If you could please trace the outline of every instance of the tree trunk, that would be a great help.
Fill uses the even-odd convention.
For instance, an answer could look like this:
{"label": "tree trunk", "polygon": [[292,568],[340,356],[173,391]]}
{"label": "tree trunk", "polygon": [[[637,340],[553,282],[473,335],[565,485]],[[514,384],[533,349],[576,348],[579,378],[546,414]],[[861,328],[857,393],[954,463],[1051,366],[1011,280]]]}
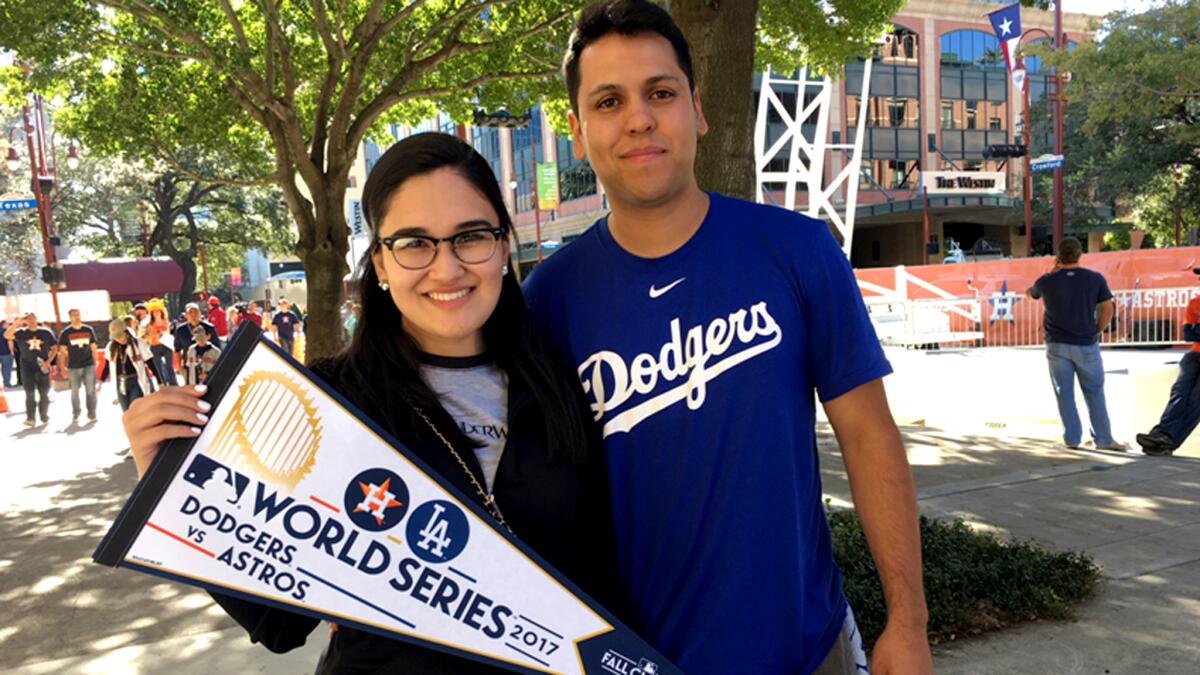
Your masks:
{"label": "tree trunk", "polygon": [[195,286],[197,278],[197,270],[195,262],[192,257],[180,253],[171,256],[183,272],[183,277],[177,300],[172,308],[172,313],[169,318],[172,318],[182,312],[183,306],[190,302],[195,290]]}
{"label": "tree trunk", "polygon": [[755,174],[753,147],[754,103],[753,88],[756,23],[759,0],[740,0],[719,3],[708,0],[671,0],[670,13],[689,41],[695,74],[709,131],[699,144],[695,170],[700,188],[746,199],[755,199]]}
{"label": "tree trunk", "polygon": [[[342,299],[342,281],[349,270],[345,260],[349,249],[349,231],[342,205],[344,201],[344,190],[330,189],[327,194],[314,195],[313,206],[317,224],[315,236],[306,239],[302,236],[296,250],[305,270],[307,287],[307,304],[304,308],[308,317],[308,327],[305,338],[306,361],[335,354],[342,348],[340,307]],[[345,186],[344,176],[339,184]]]}

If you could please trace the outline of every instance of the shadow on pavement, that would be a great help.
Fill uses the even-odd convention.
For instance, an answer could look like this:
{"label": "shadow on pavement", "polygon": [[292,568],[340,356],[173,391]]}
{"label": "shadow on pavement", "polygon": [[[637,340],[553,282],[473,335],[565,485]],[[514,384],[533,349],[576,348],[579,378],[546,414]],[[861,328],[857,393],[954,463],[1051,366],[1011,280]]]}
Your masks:
{"label": "shadow on pavement", "polygon": [[0,631],[0,670],[7,671],[24,662],[42,661],[86,654],[102,655],[127,645],[216,630],[235,626],[202,592],[133,572],[102,567],[92,562],[90,556],[136,482],[132,459],[125,459],[100,470],[82,473],[70,479],[29,485],[24,490],[46,492],[49,507],[39,511],[12,509],[0,518],[0,580],[0,602],[6,618]]}
{"label": "shadow on pavement", "polygon": [[[1200,661],[1200,643],[1195,642],[1194,627],[1200,624],[1200,460],[1189,458],[1150,458],[1141,454],[1071,450],[1051,441],[983,435],[964,436],[918,427],[902,428],[917,487],[920,511],[928,516],[946,519],[960,517],[972,525],[1008,537],[1032,539],[1051,549],[1084,551],[1101,565],[1105,579],[1097,598],[1080,608],[1078,621],[1032,624],[938,647],[938,672],[991,674],[1020,672],[1191,673]],[[827,425],[819,430],[823,485],[827,496],[848,502],[851,497],[836,442]]]}

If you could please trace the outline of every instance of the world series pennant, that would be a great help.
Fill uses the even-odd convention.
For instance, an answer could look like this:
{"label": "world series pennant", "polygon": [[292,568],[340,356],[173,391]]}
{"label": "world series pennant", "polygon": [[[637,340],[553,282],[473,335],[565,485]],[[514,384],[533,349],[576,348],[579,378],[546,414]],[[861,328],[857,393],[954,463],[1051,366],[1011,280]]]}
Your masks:
{"label": "world series pennant", "polygon": [[212,372],[204,399],[214,406],[200,436],[166,443],[94,554],[99,564],[127,568],[418,644],[520,672],[627,675],[681,673],[677,668],[508,532],[497,526],[489,515],[270,341],[252,323],[244,322]]}

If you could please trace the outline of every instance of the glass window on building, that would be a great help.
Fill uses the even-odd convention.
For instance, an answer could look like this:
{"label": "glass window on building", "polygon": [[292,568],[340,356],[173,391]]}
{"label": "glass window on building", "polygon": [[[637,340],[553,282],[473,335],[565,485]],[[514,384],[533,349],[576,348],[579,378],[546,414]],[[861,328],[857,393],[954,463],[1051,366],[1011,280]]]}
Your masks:
{"label": "glass window on building", "polygon": [[[876,48],[872,65],[869,99],[866,106],[866,134],[863,140],[863,172],[860,183],[864,189],[913,189],[916,183],[908,174],[908,168],[921,159],[919,37],[913,30],[895,25],[890,43]],[[857,133],[864,62],[859,60],[846,65],[846,99],[848,140],[853,141]]]}
{"label": "glass window on building", "polygon": [[977,30],[961,30],[948,33],[941,38],[939,72],[942,94],[941,106],[942,116],[941,149],[961,166],[968,164],[992,171],[999,163],[982,161],[982,151],[986,146],[1013,142],[1009,136],[1011,118],[1008,99],[1009,80],[999,42],[993,34]]}
{"label": "glass window on building", "polygon": [[472,128],[472,145],[487,161],[498,183],[502,181],[502,172],[500,138],[499,129],[493,127],[477,128]]}
{"label": "glass window on building", "polygon": [[556,140],[556,152],[558,164],[560,201],[564,202],[579,198],[596,194],[597,190],[597,182],[594,172],[587,161],[576,159],[573,154],[573,141],[570,136],[559,136]]}

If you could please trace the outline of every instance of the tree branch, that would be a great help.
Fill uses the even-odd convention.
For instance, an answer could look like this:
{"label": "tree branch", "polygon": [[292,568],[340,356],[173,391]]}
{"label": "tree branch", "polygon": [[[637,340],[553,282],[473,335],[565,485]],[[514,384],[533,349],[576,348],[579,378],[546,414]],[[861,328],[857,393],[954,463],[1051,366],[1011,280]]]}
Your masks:
{"label": "tree branch", "polygon": [[251,48],[245,34],[244,29],[233,8],[228,0],[220,0],[221,7],[235,34],[239,46],[246,52],[250,52]]}
{"label": "tree branch", "polygon": [[549,77],[559,73],[558,68],[543,71],[490,73],[458,84],[439,87],[431,87],[406,91],[401,94],[394,94],[386,98],[381,95],[372,101],[359,115],[350,131],[349,136],[350,142],[357,146],[362,140],[371,123],[384,111],[399,102],[416,98],[436,98],[471,89],[493,81]]}
{"label": "tree branch", "polygon": [[156,142],[150,141],[156,157],[168,164],[175,171],[190,180],[218,187],[251,188],[264,187],[274,184],[279,176],[276,172],[253,180],[239,180],[203,175],[187,167],[172,153]]}
{"label": "tree branch", "polygon": [[336,55],[341,60],[348,59],[346,45],[340,34],[335,36],[331,31],[328,14],[326,13],[324,0],[313,0],[312,5],[314,12],[314,24],[328,55],[332,58]]}

